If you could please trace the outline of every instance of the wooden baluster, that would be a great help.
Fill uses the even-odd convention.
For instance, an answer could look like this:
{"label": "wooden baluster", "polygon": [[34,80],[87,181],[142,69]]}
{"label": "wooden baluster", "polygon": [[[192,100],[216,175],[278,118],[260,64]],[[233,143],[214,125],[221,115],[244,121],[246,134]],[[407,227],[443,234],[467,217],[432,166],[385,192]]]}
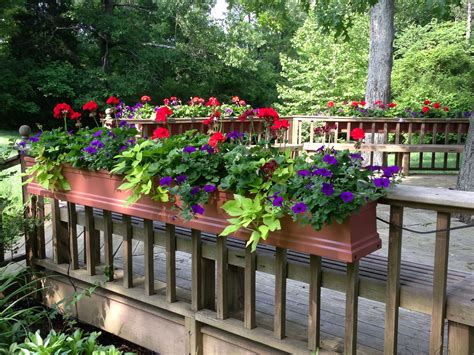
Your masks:
{"label": "wooden baluster", "polygon": [[[445,132],[444,130],[445,135],[445,139],[444,144],[449,144],[449,128],[450,124],[448,121],[445,126]],[[446,169],[448,168],[448,152],[444,153],[444,157],[443,168]]]}
{"label": "wooden baluster", "polygon": [[77,220],[76,205],[73,203],[67,202],[68,216],[68,231],[70,251],[70,266],[73,271],[79,268],[78,242],[77,237]]}
{"label": "wooden baluster", "polygon": [[[462,128],[463,124],[462,123],[458,123],[457,132],[457,144],[461,144],[462,140]],[[455,153],[456,155],[456,169],[459,170],[460,168],[460,161],[461,153]]]}
{"label": "wooden baluster", "polygon": [[36,256],[40,259],[46,258],[46,249],[45,234],[44,223],[45,219],[44,200],[44,196],[37,196],[37,211],[36,218],[41,222],[37,228],[37,232],[36,236],[37,240],[36,244],[37,248],[37,252]]}
{"label": "wooden baluster", "polygon": [[247,246],[245,252],[245,260],[244,293],[244,326],[248,329],[252,329],[256,327],[256,262],[257,252],[251,252],[251,246]]}
{"label": "wooden baluster", "polygon": [[187,337],[186,342],[185,354],[192,355],[203,355],[203,337],[201,331],[201,323],[197,322],[194,317],[185,317],[185,328]]}
{"label": "wooden baluster", "polygon": [[358,301],[359,279],[358,273],[359,271],[359,261],[355,261],[351,263],[347,263],[347,285],[346,298],[345,321],[344,354],[349,355],[356,354],[357,346],[357,331],[358,309]]}
{"label": "wooden baluster", "polygon": [[148,219],[144,219],[144,257],[145,279],[145,295],[152,295],[155,293],[154,284],[154,236],[153,221]]}
{"label": "wooden baluster", "polygon": [[[444,324],[446,308],[446,295],[447,279],[449,247],[449,231],[438,231],[436,235],[434,262],[433,295],[432,314],[430,337],[430,348],[429,353],[438,355],[443,353]],[[450,228],[450,213],[438,212],[437,215],[437,230]]]}
{"label": "wooden baluster", "polygon": [[191,304],[192,310],[197,311],[203,308],[202,301],[202,275],[201,268],[202,248],[201,233],[199,230],[191,229],[192,247],[192,281],[191,300]]}
{"label": "wooden baluster", "polygon": [[308,350],[315,351],[320,347],[320,322],[321,318],[320,314],[321,302],[321,283],[322,277],[321,256],[310,255],[310,264],[309,271],[310,275],[309,294],[309,303],[308,326]]}
{"label": "wooden baluster", "polygon": [[89,275],[96,275],[96,266],[97,262],[96,253],[97,244],[94,240],[98,238],[98,234],[94,227],[94,223],[93,208],[85,205],[85,240],[86,246],[85,250],[86,260],[86,265],[87,271]]}
{"label": "wooden baluster", "polygon": [[351,122],[347,122],[347,127],[346,140],[348,143],[351,139],[350,136],[351,126]]}
{"label": "wooden baluster", "polygon": [[310,143],[314,143],[314,121],[310,121],[309,134]]}
{"label": "wooden baluster", "polygon": [[395,144],[400,144],[400,123],[398,122],[396,123],[395,134]]}
{"label": "wooden baluster", "polygon": [[165,229],[166,227],[165,239],[166,237],[166,272],[167,278],[166,297],[167,301],[171,303],[176,301],[176,239],[175,226],[171,224],[166,224]]}
{"label": "wooden baluster", "polygon": [[[434,123],[433,125],[433,129],[432,136],[433,134],[432,140],[432,144],[436,144],[437,127],[437,123]],[[430,153],[432,154],[431,165],[431,169],[435,169],[436,165],[436,153],[434,152]]]}
{"label": "wooden baluster", "polygon": [[[421,126],[419,137],[419,144],[424,144],[425,128],[425,123],[422,123]],[[423,154],[421,151],[419,154],[419,169],[421,170],[423,167]]]}
{"label": "wooden baluster", "polygon": [[413,124],[411,121],[408,125],[408,139],[407,144],[411,144],[412,142],[412,138]]}
{"label": "wooden baluster", "polygon": [[104,229],[104,255],[106,272],[105,273],[107,277],[108,281],[112,281],[114,277],[114,268],[113,257],[114,259],[113,250],[113,225],[111,212],[103,209]]}
{"label": "wooden baluster", "polygon": [[386,296],[386,304],[384,344],[384,354],[397,354],[398,321],[400,300],[400,275],[401,257],[402,235],[402,229],[395,226],[403,226],[403,207],[397,206],[390,206],[390,216],[389,239],[387,283]]}
{"label": "wooden baluster", "polygon": [[133,287],[133,280],[132,251],[133,229],[131,222],[131,216],[123,214],[122,217],[122,221],[125,227],[125,231],[123,237],[123,285],[125,288],[129,288]]}
{"label": "wooden baluster", "polygon": [[287,266],[287,253],[286,249],[276,247],[275,264],[275,303],[274,326],[274,336],[279,339],[283,339],[285,336],[286,314],[286,288]]}
{"label": "wooden baluster", "polygon": [[[26,228],[25,239],[25,250],[27,266],[28,265],[34,266],[33,261],[37,254],[37,244],[36,246],[37,239],[36,234],[37,236],[36,228],[31,228],[33,229]],[[30,195],[30,201],[29,205],[26,209],[25,213],[28,218],[35,218],[37,213],[37,195]]]}
{"label": "wooden baluster", "polygon": [[52,199],[51,204],[52,231],[53,256],[53,260],[55,264],[67,263],[69,262],[68,249],[69,251],[68,238],[67,225],[60,220],[60,212],[59,201],[55,199]]}
{"label": "wooden baluster", "polygon": [[227,237],[217,236],[216,243],[216,272],[217,310],[217,319],[224,319],[228,318],[228,293],[227,295],[228,287],[228,258],[227,241]]}

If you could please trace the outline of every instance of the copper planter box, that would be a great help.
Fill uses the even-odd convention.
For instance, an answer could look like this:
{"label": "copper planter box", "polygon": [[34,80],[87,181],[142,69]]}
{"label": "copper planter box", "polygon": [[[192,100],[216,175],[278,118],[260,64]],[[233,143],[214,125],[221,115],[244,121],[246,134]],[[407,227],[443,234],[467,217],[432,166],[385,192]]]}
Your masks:
{"label": "copper planter box", "polygon": [[[123,205],[130,193],[118,190],[123,180],[118,176],[111,176],[105,171],[92,171],[76,169],[66,165],[63,169],[64,175],[71,187],[71,191],[65,192],[53,192],[46,190],[38,184],[34,182],[27,184],[27,192],[31,194],[40,195],[74,203],[93,207],[176,225],[182,227],[191,228],[214,234],[219,234],[227,224],[227,216],[221,207],[232,195],[221,191],[205,205],[205,214],[190,221],[185,221],[179,217],[179,210],[173,209],[171,203],[160,203],[145,197],[141,198],[138,202],[129,206]],[[372,202],[362,207],[360,211],[347,218],[343,224],[334,223],[326,226],[320,231],[313,230],[311,226],[303,226],[288,218],[282,219],[282,230],[271,233],[268,239],[264,243],[305,253],[317,255],[346,262],[352,262],[380,248],[381,242],[376,227],[376,203]],[[233,237],[244,240],[248,239],[250,233],[244,232],[237,232]],[[34,159],[30,157],[25,157],[26,168],[34,164]]]}

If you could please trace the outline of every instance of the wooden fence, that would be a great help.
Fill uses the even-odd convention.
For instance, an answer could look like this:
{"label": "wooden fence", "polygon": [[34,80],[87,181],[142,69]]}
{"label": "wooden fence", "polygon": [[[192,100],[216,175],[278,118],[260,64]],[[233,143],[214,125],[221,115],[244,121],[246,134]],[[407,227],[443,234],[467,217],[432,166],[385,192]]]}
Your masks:
{"label": "wooden fence", "polygon": [[[314,129],[327,123],[335,128],[332,134],[332,142],[344,143],[350,140],[350,131],[357,127],[364,129],[370,135],[371,141],[380,144],[407,145],[421,144],[440,145],[463,145],[469,128],[469,120],[458,118],[441,119],[425,118],[361,118],[314,116],[293,116],[290,142],[295,144],[310,143],[326,143],[329,135],[318,136],[314,133]],[[432,152],[422,152],[410,153],[418,157],[417,161],[412,161],[408,170],[413,171],[427,170],[436,171],[455,171],[459,170],[461,159],[461,152],[454,153],[440,152],[442,156],[441,163],[437,162],[436,149]],[[374,140],[376,134],[380,135],[382,139]],[[384,153],[384,161],[387,161],[386,153]],[[453,162],[448,162],[451,155]]]}
{"label": "wooden fence", "polygon": [[[42,227],[27,237],[29,261],[33,267],[41,267],[52,272],[74,278],[87,286],[101,280],[108,279],[98,289],[99,295],[110,291],[108,303],[117,298],[130,306],[129,313],[114,318],[113,331],[131,322],[140,307],[153,307],[156,319],[163,319],[159,329],[149,329],[146,324],[137,322],[131,326],[142,330],[139,334],[129,340],[141,343],[152,337],[159,338],[162,347],[156,350],[165,353],[181,353],[200,354],[204,352],[203,339],[211,338],[220,340],[219,352],[243,349],[243,342],[265,352],[307,353],[321,347],[321,287],[346,292],[344,354],[356,354],[357,344],[358,303],[359,297],[386,303],[384,354],[397,354],[398,318],[400,307],[431,315],[430,354],[442,354],[444,347],[445,319],[449,321],[449,350],[451,354],[469,355],[473,350],[469,342],[474,336],[474,304],[469,301],[474,291],[474,285],[470,276],[461,274],[455,277],[455,290],[448,295],[448,282],[454,277],[448,270],[450,213],[474,213],[474,193],[438,189],[398,186],[379,202],[390,206],[390,221],[388,258],[376,267],[370,267],[371,257],[346,265],[321,259],[318,255],[304,255],[284,249],[272,249],[261,246],[254,254],[239,240],[209,235],[198,230],[186,230],[175,226],[94,209],[94,206],[82,206],[51,200],[53,258],[46,258],[44,231]],[[407,277],[403,275],[401,246],[403,237],[402,225],[405,208],[412,208],[435,211],[438,231],[434,237],[435,255],[433,268],[418,268]],[[286,317],[286,279],[298,280],[309,284],[308,332],[305,341],[288,335]],[[256,326],[256,271],[274,275],[274,296],[275,304],[272,325]],[[176,264],[176,251],[191,254],[191,290],[189,300],[177,286],[176,271],[180,266]],[[166,282],[155,283],[153,245],[165,248]],[[138,279],[132,268],[132,240],[143,241],[144,259],[144,275]],[[114,266],[117,256],[113,254],[113,235],[122,236],[122,270]],[[40,196],[31,196],[31,215],[43,215],[44,199]],[[78,252],[78,226],[85,227],[85,251],[83,259]],[[104,254],[102,258],[99,249],[101,234],[104,246]],[[102,310],[95,304],[89,313],[96,314]],[[106,324],[97,324],[109,330]],[[426,278],[429,282],[417,282]]]}

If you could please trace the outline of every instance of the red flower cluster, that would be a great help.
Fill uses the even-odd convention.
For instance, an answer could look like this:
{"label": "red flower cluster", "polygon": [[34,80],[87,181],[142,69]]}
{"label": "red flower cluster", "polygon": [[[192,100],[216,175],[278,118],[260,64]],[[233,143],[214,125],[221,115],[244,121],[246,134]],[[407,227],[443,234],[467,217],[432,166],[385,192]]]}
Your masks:
{"label": "red flower cluster", "polygon": [[165,106],[174,105],[180,104],[180,101],[174,96],[169,97],[171,98],[165,98],[163,101],[163,102]]}
{"label": "red flower cluster", "polygon": [[289,128],[289,124],[288,120],[281,120],[277,119],[279,120],[274,120],[273,125],[271,128],[273,131],[280,130],[285,129],[283,130],[288,130]]}
{"label": "red flower cluster", "polygon": [[210,115],[210,117],[202,122],[205,125],[210,125],[214,122],[218,120],[221,116],[221,113],[218,111],[216,111]]}
{"label": "red flower cluster", "polygon": [[160,127],[153,131],[153,135],[152,135],[151,139],[161,139],[168,138],[170,137],[170,133],[168,129]]}
{"label": "red flower cluster", "polygon": [[246,104],[246,102],[238,97],[239,96],[233,96],[231,99],[232,103],[236,104],[234,105],[245,106]]}
{"label": "red flower cluster", "polygon": [[[421,110],[424,113],[422,114],[427,114],[430,112],[431,108],[431,107],[436,110],[437,110],[441,109],[441,108],[441,104],[438,102],[434,102],[430,108],[430,104],[433,103],[429,100],[424,100],[423,104],[426,106],[423,106]],[[442,108],[445,112],[448,112],[449,110],[450,109],[446,106],[443,106]]]}
{"label": "red flower cluster", "polygon": [[320,135],[329,133],[337,129],[337,123],[333,123],[335,124],[333,125],[329,123],[326,123],[325,125],[321,127],[317,127],[313,130],[316,135]]}
{"label": "red flower cluster", "polygon": [[336,104],[332,101],[330,101],[327,103],[327,107],[329,108],[333,108],[335,105]]}
{"label": "red flower cluster", "polygon": [[166,122],[168,116],[172,115],[173,113],[173,111],[166,106],[162,107],[160,107],[156,112],[155,121],[158,122]]}
{"label": "red flower cluster", "polygon": [[238,117],[239,121],[244,121],[249,117],[254,115],[254,110],[250,109],[245,111]]}
{"label": "red flower cluster", "polygon": [[113,96],[111,96],[106,100],[106,104],[108,105],[112,105],[116,106],[117,105],[121,102],[120,101],[117,97]]}
{"label": "red flower cluster", "polygon": [[146,103],[150,101],[151,101],[151,97],[146,95],[145,95],[141,97],[141,101],[142,103]]}
{"label": "red flower cluster", "polygon": [[219,106],[220,104],[216,97],[210,97],[206,103],[205,106]]}
{"label": "red flower cluster", "polygon": [[205,100],[202,98],[198,97],[194,97],[189,101],[189,105],[191,106],[196,105],[200,105],[204,104]]}
{"label": "red flower cluster", "polygon": [[271,120],[279,120],[279,116],[277,112],[272,108],[260,108],[258,109],[257,110],[257,116],[260,118],[262,118],[268,121]]}
{"label": "red flower cluster", "polygon": [[89,101],[83,105],[82,110],[87,111],[93,112],[97,110],[98,108],[98,104],[94,101]]}
{"label": "red flower cluster", "polygon": [[63,118],[66,116],[67,118],[71,118],[72,113],[74,112],[71,106],[65,103],[60,103],[56,105],[53,110],[53,115],[55,119]]}
{"label": "red flower cluster", "polygon": [[354,128],[350,133],[351,138],[358,141],[359,140],[361,140],[365,138],[365,132],[363,129],[359,128]]}
{"label": "red flower cluster", "polygon": [[277,168],[278,167],[278,163],[274,160],[272,159],[260,167],[260,169],[262,172],[266,180],[267,180],[272,177],[272,176],[274,172]]}
{"label": "red flower cluster", "polygon": [[221,132],[216,132],[214,133],[213,133],[209,139],[209,140],[208,144],[213,147],[215,148],[217,146],[219,142],[223,142],[227,139],[226,138]]}

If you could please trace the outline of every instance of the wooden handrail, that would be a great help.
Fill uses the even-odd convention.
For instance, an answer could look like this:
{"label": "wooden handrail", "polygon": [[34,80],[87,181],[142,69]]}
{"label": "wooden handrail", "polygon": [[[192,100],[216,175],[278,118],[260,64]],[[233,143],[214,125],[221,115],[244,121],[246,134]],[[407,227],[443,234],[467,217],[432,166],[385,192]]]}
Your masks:
{"label": "wooden handrail", "polygon": [[0,160],[0,170],[4,170],[16,165],[19,165],[21,161],[20,156],[18,153],[16,156],[9,158],[5,160]]}

